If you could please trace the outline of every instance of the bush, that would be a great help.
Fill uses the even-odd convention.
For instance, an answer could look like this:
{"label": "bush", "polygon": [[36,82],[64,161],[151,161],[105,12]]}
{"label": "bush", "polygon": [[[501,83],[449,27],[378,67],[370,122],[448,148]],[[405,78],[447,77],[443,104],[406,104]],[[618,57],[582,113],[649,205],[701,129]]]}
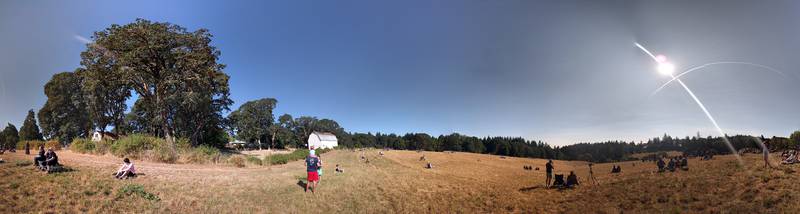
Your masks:
{"label": "bush", "polygon": [[88,139],[82,138],[75,138],[72,142],[70,148],[70,150],[80,153],[93,153],[96,147],[95,143]]}
{"label": "bush", "polygon": [[52,147],[55,150],[61,150],[62,148],[61,144],[57,141],[46,141],[48,142],[40,141],[21,141],[17,143],[16,148],[18,150],[24,150],[25,145],[26,143],[30,143],[30,149],[33,153],[33,151],[38,151],[38,147],[41,145],[44,145],[46,150],[47,149]]}
{"label": "bush", "polygon": [[256,157],[252,156],[247,156],[246,160],[250,163],[256,165],[261,165],[263,164],[262,160]]}
{"label": "bush", "polygon": [[151,160],[168,163],[174,163],[178,159],[178,155],[175,146],[166,142],[167,141],[159,140],[153,145],[153,149],[148,152]]}
{"label": "bush", "polygon": [[218,162],[221,154],[220,150],[214,147],[209,146],[205,145],[202,145],[188,151],[187,158],[188,162],[195,163],[203,163],[210,162],[214,163]]}
{"label": "bush", "polygon": [[176,142],[176,148],[183,151],[192,149],[192,147],[191,143],[188,138],[178,138]]}
{"label": "bush", "polygon": [[102,155],[108,153],[113,143],[105,140],[103,140],[99,142],[94,142],[95,145],[94,152],[92,153]]}
{"label": "bush", "polygon": [[239,155],[235,155],[237,156],[233,156],[228,159],[228,162],[233,165],[240,168],[245,167],[245,158]]}
{"label": "bush", "polygon": [[162,139],[150,136],[138,134],[134,134],[118,140],[111,145],[111,151],[113,155],[120,157],[129,157],[136,158],[141,157],[144,153],[144,151],[152,149],[158,144],[164,144]]}
{"label": "bush", "polygon": [[[285,164],[292,161],[301,160],[306,158],[309,154],[309,150],[303,149],[298,149],[288,154],[276,154],[265,157],[264,161],[274,165]],[[331,150],[329,149],[317,149],[315,154],[322,154]]]}

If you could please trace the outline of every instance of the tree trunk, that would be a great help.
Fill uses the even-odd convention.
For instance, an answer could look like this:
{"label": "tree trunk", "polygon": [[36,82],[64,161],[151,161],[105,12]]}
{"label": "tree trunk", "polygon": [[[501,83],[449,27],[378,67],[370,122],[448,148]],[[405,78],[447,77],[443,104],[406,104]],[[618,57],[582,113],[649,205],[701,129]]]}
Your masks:
{"label": "tree trunk", "polygon": [[174,140],[172,136],[172,131],[168,121],[168,110],[167,105],[165,105],[163,100],[161,97],[161,90],[157,89],[155,90],[156,98],[157,108],[159,108],[159,114],[161,121],[162,128],[165,139],[168,144],[174,144]]}
{"label": "tree trunk", "polygon": [[273,132],[271,139],[271,143],[270,150],[275,147],[275,138],[276,138],[275,136],[277,132]]}

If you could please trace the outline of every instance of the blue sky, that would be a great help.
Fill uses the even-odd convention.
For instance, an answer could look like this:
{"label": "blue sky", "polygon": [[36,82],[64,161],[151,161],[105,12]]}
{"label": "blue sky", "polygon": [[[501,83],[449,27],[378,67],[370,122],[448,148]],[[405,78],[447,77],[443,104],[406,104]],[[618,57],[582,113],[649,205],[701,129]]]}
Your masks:
{"label": "blue sky", "polygon": [[20,125],[28,109],[39,109],[44,103],[43,85],[57,72],[71,71],[79,65],[79,53],[86,48],[75,36],[86,37],[113,24],[127,24],[138,18],[174,23],[192,30],[207,28],[214,36],[213,44],[222,51],[220,62],[228,65],[234,109],[246,101],[266,97],[276,98],[279,102],[275,112],[334,119],[351,132],[427,132],[435,135],[455,132],[479,136],[495,135],[524,137],[557,145],[615,139],[637,141],[667,133],[674,135],[714,135],[713,127],[685,91],[677,85],[670,85],[654,97],[649,94],[669,79],[654,72],[654,62],[632,45],[639,41],[654,52],[666,55],[681,69],[715,61],[745,61],[768,65],[784,72],[784,77],[753,66],[725,65],[712,67],[681,77],[704,102],[726,132],[785,136],[800,128],[800,98],[800,60],[800,2],[784,1],[392,1],[1,1],[0,9],[0,121]]}

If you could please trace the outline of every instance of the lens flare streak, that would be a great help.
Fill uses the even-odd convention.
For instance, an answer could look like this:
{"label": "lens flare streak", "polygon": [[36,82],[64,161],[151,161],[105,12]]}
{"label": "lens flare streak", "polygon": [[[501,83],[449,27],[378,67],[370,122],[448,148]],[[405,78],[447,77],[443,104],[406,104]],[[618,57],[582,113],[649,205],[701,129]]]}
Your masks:
{"label": "lens flare streak", "polygon": [[668,85],[682,76],[687,74],[693,71],[699,70],[708,66],[716,65],[729,64],[733,64],[746,65],[758,67],[774,72],[786,78],[786,75],[782,72],[769,66],[759,64],[755,63],[746,62],[732,61],[722,61],[718,62],[707,63],[699,66],[697,66],[689,69],[675,76],[667,82],[663,84],[650,95],[651,96],[655,95]]}
{"label": "lens flare streak", "polygon": [[[714,118],[697,96],[693,92],[690,88],[673,74],[668,74],[671,78],[679,83],[694,100],[714,126],[716,130],[724,141],[726,145],[734,155],[740,165],[744,165],[743,161],[734,147],[718,124]],[[654,55],[649,51],[641,45],[639,43],[635,43],[636,46],[651,57],[655,62],[659,64],[664,63],[669,63],[662,60],[661,61]]]}

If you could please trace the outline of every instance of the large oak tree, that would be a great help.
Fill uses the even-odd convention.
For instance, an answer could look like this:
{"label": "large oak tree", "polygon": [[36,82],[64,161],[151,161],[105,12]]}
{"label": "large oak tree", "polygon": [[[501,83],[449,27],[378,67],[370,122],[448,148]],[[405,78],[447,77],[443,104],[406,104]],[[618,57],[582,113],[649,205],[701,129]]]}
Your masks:
{"label": "large oak tree", "polygon": [[[117,110],[119,106],[116,98],[122,97],[127,94],[115,91],[120,84],[129,87],[138,94],[140,101],[147,102],[140,111],[146,111],[149,116],[148,120],[159,127],[160,133],[169,142],[174,141],[173,136],[188,137],[196,145],[203,136],[212,136],[222,133],[222,111],[227,111],[232,102],[229,98],[228,77],[223,71],[224,65],[217,62],[221,52],[210,44],[212,36],[205,28],[190,32],[180,26],[163,22],[153,22],[138,18],[134,23],[123,25],[114,25],[102,31],[95,32],[93,37],[94,41],[82,55],[82,64],[88,70],[94,71],[98,75],[86,75],[96,79],[91,82],[101,83],[105,79],[114,79],[120,82],[111,82],[112,96],[108,96],[111,106],[97,108]],[[114,121],[119,121],[122,117],[115,113],[110,114],[106,111],[105,116]],[[106,87],[100,84],[96,87]]]}

